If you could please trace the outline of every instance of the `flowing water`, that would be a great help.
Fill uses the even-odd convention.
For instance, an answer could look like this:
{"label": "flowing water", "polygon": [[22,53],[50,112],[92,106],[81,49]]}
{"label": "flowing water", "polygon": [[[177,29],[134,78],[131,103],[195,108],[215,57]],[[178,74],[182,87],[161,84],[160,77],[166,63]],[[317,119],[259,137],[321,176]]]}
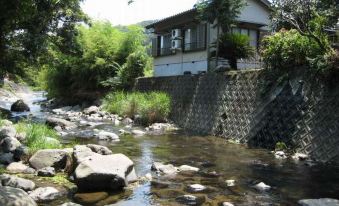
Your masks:
{"label": "flowing water", "polygon": [[[205,197],[204,205],[219,205],[223,202],[231,202],[236,205],[297,205],[297,200],[308,198],[339,198],[339,166],[318,164],[314,165],[303,162],[296,162],[292,160],[281,160],[275,159],[273,154],[263,149],[251,149],[246,146],[228,143],[221,138],[206,136],[191,136],[181,132],[166,135],[137,137],[129,136],[122,136],[120,142],[97,141],[93,139],[83,138],[84,134],[89,134],[94,128],[117,132],[121,128],[107,122],[91,128],[79,127],[77,133],[83,131],[81,135],[72,135],[65,138],[64,143],[74,139],[80,144],[95,143],[107,146],[115,153],[122,153],[134,160],[137,173],[140,177],[151,172],[151,166],[154,161],[170,163],[176,166],[188,165],[200,168],[200,172],[186,172],[171,176],[159,176],[153,171],[152,175],[155,183],[145,182],[118,194],[113,194],[107,199],[87,205],[105,205],[109,204],[121,206],[172,205],[179,205],[174,199],[180,195],[189,194]],[[36,106],[31,112],[33,116],[44,117],[45,113],[40,111],[40,107],[33,104],[34,101],[43,99],[43,93],[34,93],[29,100],[30,104]],[[192,184],[199,184],[207,186],[208,190],[198,193],[192,193],[187,190],[187,186]],[[64,202],[72,201],[72,192],[55,201],[45,205],[59,205]],[[272,187],[269,191],[263,192],[256,190],[253,186],[259,182],[263,182]],[[225,181],[230,179],[235,180],[235,186],[228,187]]]}

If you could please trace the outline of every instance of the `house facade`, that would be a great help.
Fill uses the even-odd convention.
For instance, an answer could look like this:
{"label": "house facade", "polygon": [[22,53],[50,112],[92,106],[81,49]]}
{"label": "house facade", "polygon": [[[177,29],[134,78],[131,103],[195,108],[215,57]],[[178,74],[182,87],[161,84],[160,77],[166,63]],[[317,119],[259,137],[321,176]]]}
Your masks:
{"label": "house facade", "polygon": [[[214,25],[204,22],[197,21],[197,13],[196,9],[192,9],[161,20],[145,27],[153,33],[152,44],[152,55],[154,58],[154,76],[173,76],[186,74],[197,74],[205,72],[210,69],[214,69],[219,65],[224,65],[228,62],[224,60],[219,60],[217,65],[213,59],[209,55],[213,49],[210,45],[216,41],[217,37],[217,29]],[[247,0],[247,4],[241,13],[237,21],[237,26],[232,29],[232,32],[244,34],[250,36],[250,43],[253,47],[258,48],[261,36],[268,31],[270,9],[268,0]],[[242,69],[259,67],[256,61],[240,60],[238,63],[238,68]]]}

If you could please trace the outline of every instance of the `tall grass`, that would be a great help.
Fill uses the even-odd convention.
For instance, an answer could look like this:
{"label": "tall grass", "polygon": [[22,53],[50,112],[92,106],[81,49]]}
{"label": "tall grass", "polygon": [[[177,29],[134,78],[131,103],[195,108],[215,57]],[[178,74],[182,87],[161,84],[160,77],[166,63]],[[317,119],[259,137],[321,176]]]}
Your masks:
{"label": "tall grass", "polygon": [[158,92],[143,93],[137,92],[130,93],[118,92],[114,92],[109,94],[104,98],[103,105],[105,110],[112,113],[127,117],[134,118],[138,115],[141,117],[141,124],[150,124],[156,122],[162,122],[166,121],[168,116],[170,112],[170,97],[166,93]]}
{"label": "tall grass", "polygon": [[52,149],[61,148],[61,144],[59,142],[55,141],[48,140],[48,138],[46,137],[52,138],[58,140],[59,138],[58,134],[54,130],[47,127],[46,125],[37,123],[25,122],[19,122],[19,123],[15,125],[16,129],[18,133],[24,133],[26,134],[26,138],[24,144],[28,147],[31,154],[32,154],[41,149]]}

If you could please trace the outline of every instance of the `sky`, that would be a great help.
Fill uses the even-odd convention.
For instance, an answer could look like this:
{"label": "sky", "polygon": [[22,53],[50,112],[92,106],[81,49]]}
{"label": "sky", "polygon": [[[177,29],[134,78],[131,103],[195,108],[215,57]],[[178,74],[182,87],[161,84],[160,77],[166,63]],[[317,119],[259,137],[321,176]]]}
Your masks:
{"label": "sky", "polygon": [[110,21],[114,25],[128,25],[136,23],[147,20],[155,20],[164,18],[181,12],[192,8],[197,1],[198,0],[136,0],[133,4],[129,5],[127,4],[128,0],[84,0],[82,7],[85,13],[89,15],[91,18]]}

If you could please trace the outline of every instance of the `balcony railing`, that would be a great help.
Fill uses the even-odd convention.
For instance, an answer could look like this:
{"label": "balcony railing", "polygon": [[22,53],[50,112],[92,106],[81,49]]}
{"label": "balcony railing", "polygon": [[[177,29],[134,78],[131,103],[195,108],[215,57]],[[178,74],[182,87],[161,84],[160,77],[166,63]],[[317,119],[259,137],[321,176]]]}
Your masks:
{"label": "balcony railing", "polygon": [[206,44],[203,40],[203,42],[195,42],[185,43],[184,46],[184,51],[189,51],[202,50],[206,48]]}

